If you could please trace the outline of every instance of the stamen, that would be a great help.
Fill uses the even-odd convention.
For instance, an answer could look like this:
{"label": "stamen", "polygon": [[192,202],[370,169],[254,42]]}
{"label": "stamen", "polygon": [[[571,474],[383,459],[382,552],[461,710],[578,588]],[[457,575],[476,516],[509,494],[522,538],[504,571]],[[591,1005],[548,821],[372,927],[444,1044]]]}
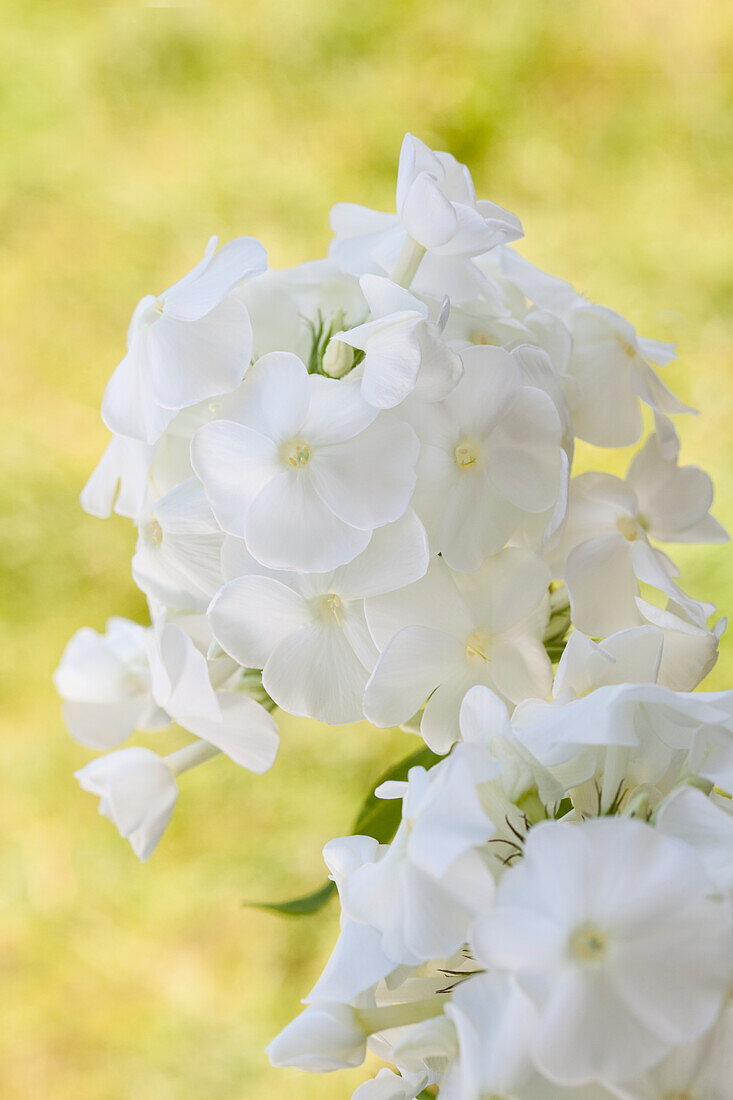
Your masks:
{"label": "stamen", "polygon": [[617,522],[617,528],[626,540],[633,543],[639,536],[639,527],[633,518],[626,515],[621,515]]}
{"label": "stamen", "polygon": [[478,461],[480,452],[477,444],[470,439],[466,438],[456,446],[454,451],[455,461],[459,468],[464,469],[473,467]]}
{"label": "stamen", "polygon": [[163,531],[161,526],[157,519],[152,518],[148,523],[144,529],[144,535],[148,543],[155,547],[160,546],[163,538]]}
{"label": "stamen", "polygon": [[309,445],[301,440],[297,440],[285,445],[283,449],[283,457],[286,463],[296,469],[304,467],[311,458],[311,451]]}
{"label": "stamen", "polygon": [[336,621],[340,623],[343,604],[341,599],[336,593],[331,593],[322,597],[321,602],[321,607],[326,616],[333,617]]}
{"label": "stamen", "polygon": [[466,639],[466,655],[467,659],[478,658],[485,662],[489,659],[487,655],[488,643],[488,638],[480,632],[476,631]]}
{"label": "stamen", "polygon": [[570,953],[576,958],[583,962],[590,963],[599,963],[605,956],[608,949],[608,939],[604,932],[592,925],[584,925],[577,929],[570,938]]}

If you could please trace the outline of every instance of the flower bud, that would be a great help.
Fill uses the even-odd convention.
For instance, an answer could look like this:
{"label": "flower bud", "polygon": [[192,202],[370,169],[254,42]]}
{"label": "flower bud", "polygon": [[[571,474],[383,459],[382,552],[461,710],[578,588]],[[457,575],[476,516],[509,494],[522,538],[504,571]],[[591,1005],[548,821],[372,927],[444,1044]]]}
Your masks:
{"label": "flower bud", "polygon": [[339,379],[351,370],[354,360],[354,352],[351,346],[340,340],[332,338],[329,342],[324,353],[322,363],[324,373],[331,378]]}
{"label": "flower bud", "polygon": [[100,798],[99,812],[113,822],[123,837],[128,839],[135,853],[141,861],[146,861],[158,843],[170,819],[178,797],[178,790],[174,775],[162,758],[151,750],[135,747],[114,752],[94,760],[74,774],[81,787]]}

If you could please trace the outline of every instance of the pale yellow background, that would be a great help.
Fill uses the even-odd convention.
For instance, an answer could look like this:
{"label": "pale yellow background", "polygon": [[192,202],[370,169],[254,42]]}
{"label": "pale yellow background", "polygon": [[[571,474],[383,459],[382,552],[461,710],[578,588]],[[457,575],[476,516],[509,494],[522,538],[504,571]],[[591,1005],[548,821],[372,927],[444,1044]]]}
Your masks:
{"label": "pale yellow background", "polygon": [[[197,260],[210,233],[260,236],[277,267],[325,252],[329,204],[343,198],[390,210],[400,141],[406,128],[469,163],[480,192],[521,215],[526,231],[525,254],[626,314],[646,335],[679,339],[680,359],[665,376],[703,415],[681,422],[684,461],[704,464],[718,481],[716,515],[733,523],[730,343],[724,320],[730,297],[728,177],[731,162],[730,37],[725,4],[691,0],[475,0],[240,2],[146,7],[55,1],[7,4],[0,39],[0,450],[2,769],[0,887],[0,1094],[7,1100],[257,1100],[300,1097],[347,1098],[361,1073],[316,1079],[268,1068],[261,1047],[296,1010],[336,935],[337,913],[297,924],[240,908],[246,897],[282,896],[320,881],[320,845],[347,828],[364,785],[413,744],[401,734],[285,726],[280,760],[268,777],[254,778],[219,759],[184,779],[180,807],[158,853],[142,868],[70,776],[89,757],[63,731],[49,675],[69,634],[84,623],[100,627],[112,612],[142,617],[145,605],[128,578],[133,532],[125,521],[86,518],[76,498],[107,437],[97,414],[104,382],[122,353],[128,316],[142,293],[161,291]],[[720,547],[673,551],[690,591],[725,608],[733,604],[730,551]],[[726,639],[711,688],[730,684],[733,641]]]}

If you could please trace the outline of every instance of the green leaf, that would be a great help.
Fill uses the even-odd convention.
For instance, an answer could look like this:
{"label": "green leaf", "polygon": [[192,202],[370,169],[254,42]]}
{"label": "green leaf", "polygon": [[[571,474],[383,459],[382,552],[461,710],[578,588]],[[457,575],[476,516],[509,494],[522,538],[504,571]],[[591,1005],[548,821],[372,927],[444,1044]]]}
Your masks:
{"label": "green leaf", "polygon": [[314,914],[324,907],[336,889],[334,882],[329,880],[321,887],[313,892],[291,900],[279,903],[259,902],[244,902],[245,907],[255,908],[289,916],[301,916]]}
{"label": "green leaf", "polygon": [[[401,819],[402,802],[398,799],[380,800],[373,792],[383,783],[389,781],[405,781],[411,767],[422,766],[429,769],[442,758],[424,746],[391,767],[378,778],[364,802],[352,827],[352,835],[369,835],[381,843],[388,843],[395,835]],[[288,916],[304,916],[319,912],[326,904],[335,890],[335,882],[329,881],[313,892],[282,903],[250,902],[244,905]]]}

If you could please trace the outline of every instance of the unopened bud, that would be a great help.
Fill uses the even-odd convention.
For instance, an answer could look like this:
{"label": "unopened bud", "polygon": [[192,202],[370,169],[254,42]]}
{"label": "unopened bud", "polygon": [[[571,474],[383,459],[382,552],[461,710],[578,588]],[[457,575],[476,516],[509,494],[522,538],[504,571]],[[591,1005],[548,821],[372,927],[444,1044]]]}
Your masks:
{"label": "unopened bud", "polygon": [[332,378],[341,378],[352,369],[354,358],[354,353],[351,346],[338,339],[331,339],[328,344],[324,353],[322,363],[324,374]]}

